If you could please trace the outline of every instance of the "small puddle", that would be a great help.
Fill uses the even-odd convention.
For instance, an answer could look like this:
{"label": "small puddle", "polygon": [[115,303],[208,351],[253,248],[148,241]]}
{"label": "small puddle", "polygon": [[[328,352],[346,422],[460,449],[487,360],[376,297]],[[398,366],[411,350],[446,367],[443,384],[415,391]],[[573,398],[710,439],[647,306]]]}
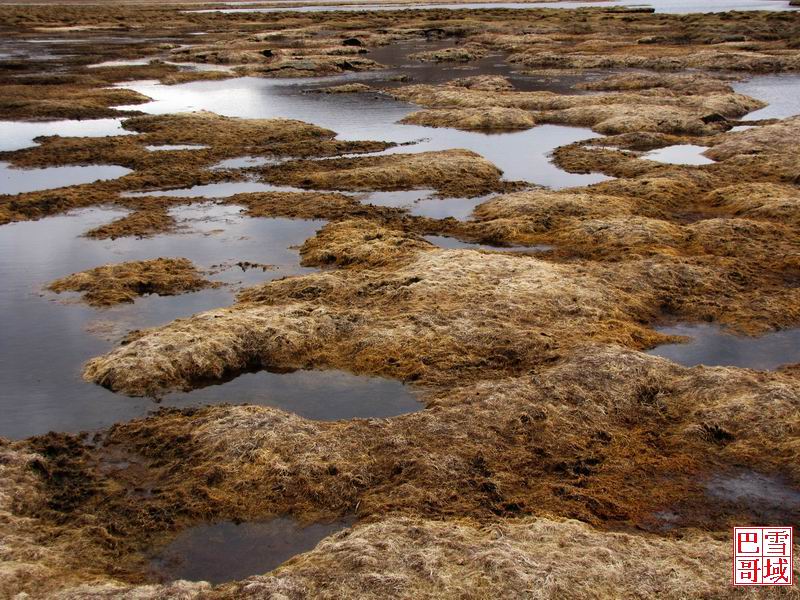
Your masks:
{"label": "small puddle", "polygon": [[116,67],[149,65],[151,61],[155,57],[145,57],[147,58],[131,59],[110,60],[98,63],[87,65],[86,67],[91,69],[98,68]]}
{"label": "small puddle", "polygon": [[468,249],[510,253],[533,254],[551,250],[555,247],[548,245],[522,246],[496,246],[462,241],[456,238],[447,236],[430,235],[423,238],[439,247],[447,249]]}
{"label": "small puddle", "polygon": [[300,370],[286,373],[274,373],[263,371],[242,374],[221,385],[213,385],[186,393],[175,393],[165,396],[160,402],[165,405],[179,407],[219,404],[234,401],[238,404],[253,404],[273,407],[311,419],[328,421],[355,418],[386,418],[422,410],[424,406],[411,392],[409,387],[398,381],[379,377],[361,376],[341,371]]}
{"label": "small puddle", "polygon": [[471,198],[440,198],[435,196],[435,190],[410,190],[386,192],[372,192],[359,197],[362,203],[406,209],[411,215],[438,219],[443,219],[451,217],[464,222],[471,217],[475,207],[487,201],[493,195],[488,195]]}
{"label": "small puddle", "polygon": [[145,146],[146,150],[153,152],[162,151],[192,150],[200,150],[205,149],[210,147],[205,145],[187,144],[165,144],[163,145],[151,145]]}
{"label": "small puddle", "polygon": [[67,166],[43,168],[39,169],[25,169],[15,168],[6,162],[0,162],[0,194],[14,194],[51,189],[106,180],[117,179],[133,171],[124,167],[113,165]]}
{"label": "small puddle", "polygon": [[711,164],[716,162],[702,154],[709,149],[708,147],[689,144],[683,144],[681,145],[675,145],[653,150],[642,155],[641,158],[654,161],[668,164],[687,165],[700,165]]}
{"label": "small puddle", "polygon": [[354,519],[350,518],[327,523],[316,523],[303,526],[292,518],[280,517],[263,522],[244,522],[238,524],[230,521],[207,525],[196,526],[182,532],[152,560],[151,566],[154,577],[162,581],[176,580],[207,581],[216,584],[267,573],[294,556],[311,550],[323,539],[352,525]]}
{"label": "small puddle", "polygon": [[452,217],[460,221],[468,220],[477,206],[487,201],[491,196],[483,196],[474,198],[439,198],[433,197],[420,199],[408,207],[410,214],[417,216],[427,217],[435,219],[441,219]]}
{"label": "small puddle", "polygon": [[781,366],[800,362],[800,328],[773,332],[757,337],[740,336],[729,333],[717,325],[705,324],[683,325],[655,328],[661,333],[669,335],[687,336],[693,338],[686,343],[668,344],[662,345],[650,350],[648,354],[665,358],[686,366],[704,365],[709,366],[731,366],[763,370],[771,370]]}

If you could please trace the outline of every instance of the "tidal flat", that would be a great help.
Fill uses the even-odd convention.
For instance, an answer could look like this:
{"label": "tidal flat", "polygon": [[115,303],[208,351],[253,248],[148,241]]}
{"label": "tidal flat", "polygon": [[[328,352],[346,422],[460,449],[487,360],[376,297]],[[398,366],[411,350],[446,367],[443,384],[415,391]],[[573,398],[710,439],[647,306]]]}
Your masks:
{"label": "tidal flat", "polygon": [[[0,598],[633,598],[756,597],[730,585],[731,527],[771,524],[800,526],[800,122],[800,6],[781,0],[719,0],[712,9],[684,0],[627,2],[313,2],[87,4],[74,0],[31,5],[0,3],[0,580]],[[794,586],[778,596],[800,599]]]}

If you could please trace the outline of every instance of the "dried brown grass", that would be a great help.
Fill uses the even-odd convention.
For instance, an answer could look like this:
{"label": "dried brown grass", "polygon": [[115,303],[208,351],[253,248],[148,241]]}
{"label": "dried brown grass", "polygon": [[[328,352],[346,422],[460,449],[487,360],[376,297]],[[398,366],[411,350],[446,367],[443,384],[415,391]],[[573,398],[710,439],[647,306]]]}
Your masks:
{"label": "dried brown grass", "polygon": [[261,169],[262,177],[271,183],[290,185],[305,188],[328,190],[371,191],[378,190],[435,189],[446,196],[476,196],[503,189],[504,185],[500,180],[501,171],[491,163],[476,153],[466,150],[448,150],[444,151],[371,157],[333,159],[322,161],[294,161]]}
{"label": "dried brown grass", "polygon": [[196,291],[214,285],[202,277],[193,264],[189,260],[181,258],[159,258],[143,261],[135,261],[101,266],[53,281],[47,286],[48,290],[58,293],[69,291],[81,292],[83,301],[92,306],[99,307],[106,307],[121,303],[133,303],[136,297],[149,294],[172,295]]}
{"label": "dried brown grass", "polygon": [[431,127],[444,127],[470,131],[507,131],[527,129],[534,127],[536,123],[530,112],[513,108],[488,107],[483,109],[445,109],[418,111],[403,118],[400,123],[419,125]]}
{"label": "dried brown grass", "polygon": [[174,219],[165,208],[158,208],[147,210],[139,210],[119,219],[92,229],[85,233],[86,237],[97,239],[115,239],[123,237],[147,237],[161,233],[172,232],[175,228],[176,224]]}

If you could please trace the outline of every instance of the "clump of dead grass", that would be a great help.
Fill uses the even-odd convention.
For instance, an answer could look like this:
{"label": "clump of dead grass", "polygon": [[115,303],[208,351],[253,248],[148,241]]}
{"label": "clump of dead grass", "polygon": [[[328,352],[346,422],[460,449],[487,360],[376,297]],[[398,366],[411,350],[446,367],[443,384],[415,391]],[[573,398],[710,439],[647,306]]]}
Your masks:
{"label": "clump of dead grass", "polygon": [[497,167],[476,153],[466,150],[448,150],[444,151],[382,156],[333,159],[322,161],[295,161],[262,168],[261,174],[268,182],[312,189],[362,191],[420,189],[435,189],[446,196],[475,196],[502,189],[505,185],[500,179],[502,173]]}
{"label": "clump of dead grass", "polygon": [[403,118],[400,123],[419,125],[430,127],[446,127],[469,131],[508,131],[528,129],[533,127],[537,124],[530,112],[514,108],[489,107],[484,109],[445,109],[418,111]]}
{"label": "clump of dead grass", "polygon": [[161,233],[165,233],[173,231],[176,225],[174,218],[170,215],[166,208],[155,208],[147,210],[138,210],[126,216],[90,230],[85,233],[86,237],[97,239],[116,239],[122,237],[146,237]]}
{"label": "clump of dead grass", "polygon": [[99,307],[106,307],[121,303],[133,303],[136,297],[149,294],[172,295],[196,291],[216,284],[204,279],[189,260],[181,258],[158,258],[149,260],[106,265],[70,275],[52,282],[47,286],[48,290],[58,293],[69,291],[81,292],[83,301],[92,306]]}

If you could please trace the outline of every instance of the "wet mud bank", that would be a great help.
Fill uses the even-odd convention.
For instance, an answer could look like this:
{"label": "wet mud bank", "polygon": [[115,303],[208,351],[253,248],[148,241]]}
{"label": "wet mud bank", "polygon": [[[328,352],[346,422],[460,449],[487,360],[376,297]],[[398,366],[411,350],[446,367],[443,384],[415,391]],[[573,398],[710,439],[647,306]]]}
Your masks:
{"label": "wet mud bank", "polygon": [[[1,161],[28,187],[0,189],[0,308],[10,317],[0,343],[3,426],[0,442],[0,595],[69,598],[141,598],[530,596],[675,598],[729,596],[729,527],[764,521],[800,525],[798,450],[800,387],[797,328],[800,323],[800,200],[796,111],[766,81],[790,86],[800,68],[797,13],[764,11],[674,15],[613,8],[505,10],[461,9],[206,13],[149,6],[7,7],[0,24],[10,34],[0,64]],[[93,166],[126,169],[113,179],[71,181],[41,174]],[[85,294],[69,303],[42,289]]]}

